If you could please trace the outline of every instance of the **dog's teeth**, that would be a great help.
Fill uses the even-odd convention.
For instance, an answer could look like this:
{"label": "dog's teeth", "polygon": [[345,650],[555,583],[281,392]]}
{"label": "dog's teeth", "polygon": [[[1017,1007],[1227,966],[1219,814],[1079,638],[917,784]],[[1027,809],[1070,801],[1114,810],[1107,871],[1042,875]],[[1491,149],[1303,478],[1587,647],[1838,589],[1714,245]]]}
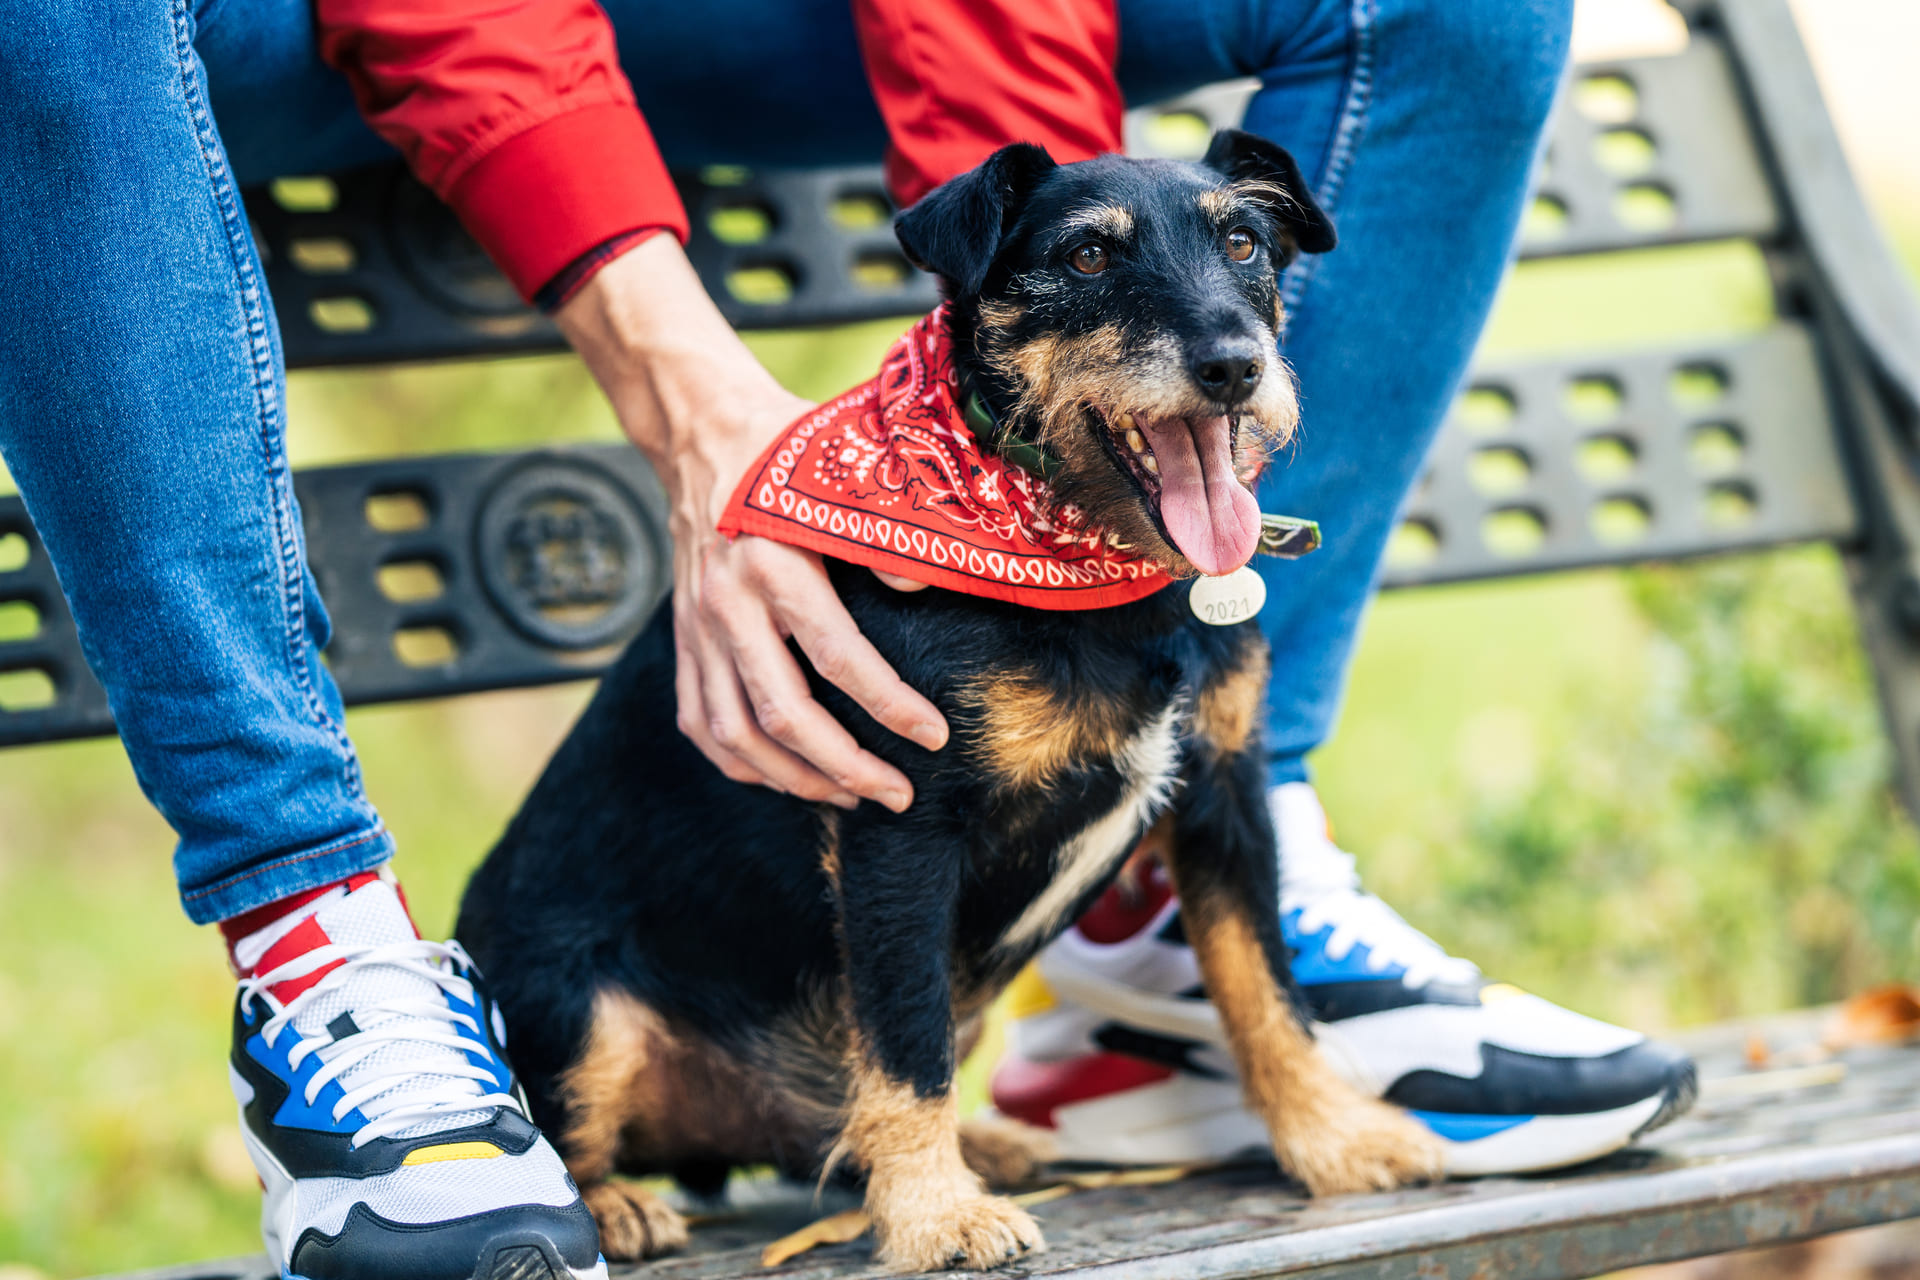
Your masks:
{"label": "dog's teeth", "polygon": [[1135,426],[1135,420],[1132,414],[1123,412],[1118,415],[1116,421],[1123,433],[1131,433]]}
{"label": "dog's teeth", "polygon": [[1157,474],[1159,470],[1159,466],[1156,457],[1150,453],[1144,456],[1143,460],[1144,464],[1149,471]]}
{"label": "dog's teeth", "polygon": [[1144,453],[1146,449],[1146,440],[1143,434],[1137,429],[1128,429],[1125,436],[1128,447],[1135,453]]}

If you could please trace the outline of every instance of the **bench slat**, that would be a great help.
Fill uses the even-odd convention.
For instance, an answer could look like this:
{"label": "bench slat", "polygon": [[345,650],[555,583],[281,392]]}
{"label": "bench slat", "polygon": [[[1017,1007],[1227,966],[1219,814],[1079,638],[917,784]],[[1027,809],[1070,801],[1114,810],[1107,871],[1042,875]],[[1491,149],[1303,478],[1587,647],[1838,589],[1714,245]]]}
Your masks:
{"label": "bench slat", "polygon": [[1565,224],[1552,234],[1535,218],[1522,245],[1523,257],[1539,258],[1737,238],[1768,240],[1780,233],[1784,220],[1763,166],[1725,42],[1709,32],[1695,31],[1688,47],[1676,55],[1581,64],[1575,71],[1570,96],[1555,117],[1537,199],[1565,210]]}
{"label": "bench slat", "polygon": [[[632,447],[609,445],[493,454],[463,454],[304,470],[294,476],[314,572],[335,628],[327,659],[349,705],[543,684],[598,675],[651,612],[668,584],[664,502],[650,469]],[[40,633],[24,642],[0,642],[0,671],[38,670],[50,678],[57,697],[51,706],[0,712],[0,747],[114,733],[103,691],[82,659],[71,615],[18,496],[0,497],[0,536],[17,531],[30,539],[26,566],[0,577],[0,602],[28,598],[42,615]]]}
{"label": "bench slat", "polygon": [[[1405,545],[1431,553],[1389,564],[1384,584],[1398,587],[1653,559],[1669,559],[1803,541],[1852,542],[1861,523],[1837,452],[1812,335],[1795,321],[1751,339],[1479,367],[1429,457],[1427,476],[1409,504]],[[1512,421],[1473,426],[1476,406],[1513,404]]]}
{"label": "bench slat", "polygon": [[[524,307],[455,219],[395,162],[334,176],[331,208],[311,190],[259,187],[245,193],[278,312],[290,368],[562,349],[553,325]],[[1577,76],[1573,102],[1555,118],[1541,192],[1522,252],[1545,257],[1733,238],[1771,239],[1782,222],[1738,93],[1727,48],[1714,34],[1700,31],[1679,55],[1584,65]],[[878,165],[828,170],[712,170],[675,176],[693,224],[687,253],[728,320],[743,330],[820,325],[923,313],[938,300],[931,279],[907,266],[890,233],[890,210]],[[1132,153],[1162,155],[1240,121],[1255,84],[1243,80],[1128,112],[1125,133]]]}
{"label": "bench slat", "polygon": [[[1462,408],[1445,427],[1402,530],[1431,554],[1391,564],[1384,581],[1394,587],[1702,554],[1802,541],[1852,541],[1860,524],[1831,433],[1811,334],[1795,321],[1753,338],[1482,367],[1464,404],[1509,397],[1512,420],[1476,428]],[[459,454],[306,470],[295,475],[313,566],[335,625],[328,660],[349,705],[557,682],[597,675],[665,592],[668,573],[663,499],[648,466],[625,444],[493,454]],[[28,597],[43,616],[38,637],[0,645],[0,669],[43,669],[60,693],[55,706],[0,715],[0,746],[111,733],[105,699],[81,660],[71,621],[45,557],[34,541],[27,566],[0,579],[0,601]],[[1565,398],[1576,384],[1617,392],[1619,408],[1593,421],[1569,411]],[[0,532],[32,533],[17,497],[0,499]],[[1672,395],[1676,374],[1721,392],[1691,407]],[[419,528],[378,528],[369,520],[369,499],[381,523],[395,524],[392,508],[425,520]]]}

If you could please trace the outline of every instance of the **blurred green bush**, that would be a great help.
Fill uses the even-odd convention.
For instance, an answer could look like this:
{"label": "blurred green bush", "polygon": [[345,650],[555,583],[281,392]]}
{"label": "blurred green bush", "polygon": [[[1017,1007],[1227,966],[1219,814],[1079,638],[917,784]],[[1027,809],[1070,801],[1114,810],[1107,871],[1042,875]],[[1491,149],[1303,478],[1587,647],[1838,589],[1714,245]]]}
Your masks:
{"label": "blurred green bush", "polygon": [[1526,713],[1503,700],[1467,720],[1462,745],[1477,776],[1452,810],[1399,833],[1396,884],[1378,886],[1424,926],[1500,975],[1591,1011],[1653,1026],[1675,1026],[1833,1000],[1873,982],[1920,972],[1920,843],[1887,789],[1888,750],[1835,556],[1822,548],[1725,561],[1631,570],[1616,579],[1624,604],[1644,629],[1642,676],[1625,699],[1614,682],[1568,683],[1556,705]]}

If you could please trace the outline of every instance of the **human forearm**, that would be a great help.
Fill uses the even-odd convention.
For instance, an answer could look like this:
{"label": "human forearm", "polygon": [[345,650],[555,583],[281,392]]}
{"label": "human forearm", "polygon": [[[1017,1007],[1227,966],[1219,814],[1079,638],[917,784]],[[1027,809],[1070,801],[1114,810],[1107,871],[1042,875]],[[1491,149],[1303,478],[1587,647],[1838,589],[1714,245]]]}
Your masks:
{"label": "human forearm", "polygon": [[757,537],[723,538],[716,526],[733,489],[769,442],[810,405],[778,386],[720,315],[675,241],[659,235],[601,269],[554,317],[607,393],[630,438],[653,462],[668,493],[673,544],[677,700],[681,730],[730,777],[850,807],[862,796],[902,810],[912,799],[907,777],[858,745],[812,696],[787,644],[790,637],[820,673],[842,688],[880,723],[932,750],[944,745],[948,727],[934,706],[904,683],[856,628],[815,554]]}
{"label": "human forearm", "polygon": [[612,402],[626,431],[672,488],[689,468],[704,470],[729,464],[740,474],[765,441],[755,429],[766,410],[778,411],[786,422],[805,408],[805,402],[785,391],[765,370],[718,311],[678,243],[668,236],[656,236],[606,265],[553,315]]}

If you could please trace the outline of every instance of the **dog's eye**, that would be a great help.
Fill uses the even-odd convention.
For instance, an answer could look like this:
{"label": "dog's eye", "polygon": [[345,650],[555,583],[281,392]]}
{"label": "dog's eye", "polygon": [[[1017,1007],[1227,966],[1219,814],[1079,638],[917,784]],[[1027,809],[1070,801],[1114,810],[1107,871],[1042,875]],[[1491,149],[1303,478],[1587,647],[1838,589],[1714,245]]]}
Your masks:
{"label": "dog's eye", "polygon": [[1109,254],[1105,247],[1095,242],[1088,242],[1075,248],[1069,255],[1069,261],[1074,270],[1084,275],[1096,275],[1105,271],[1109,265]]}
{"label": "dog's eye", "polygon": [[1237,262],[1245,262],[1252,257],[1257,243],[1253,235],[1246,227],[1237,227],[1226,233],[1225,242],[1229,258]]}

